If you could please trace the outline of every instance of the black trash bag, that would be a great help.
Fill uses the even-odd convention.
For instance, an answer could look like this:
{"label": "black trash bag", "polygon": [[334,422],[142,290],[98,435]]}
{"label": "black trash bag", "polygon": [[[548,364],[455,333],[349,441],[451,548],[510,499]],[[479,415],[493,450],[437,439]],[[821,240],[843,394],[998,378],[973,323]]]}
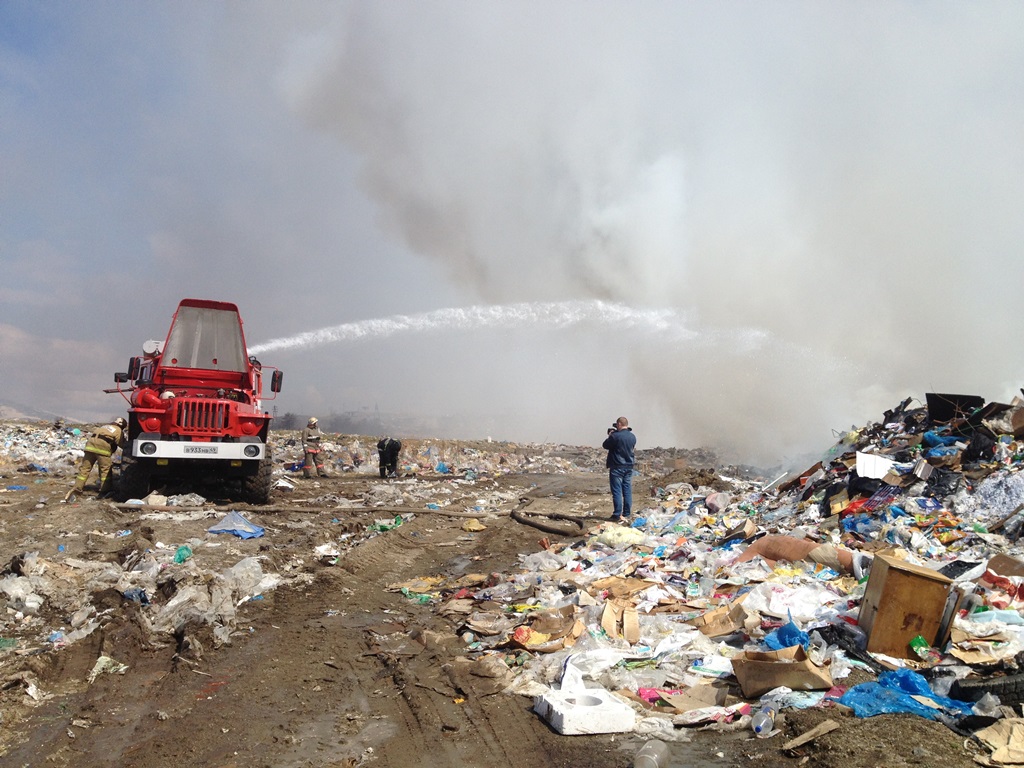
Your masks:
{"label": "black trash bag", "polygon": [[1005,537],[1010,541],[1015,543],[1021,538],[1022,530],[1024,527],[1024,516],[1017,514],[1003,524],[1003,532]]}
{"label": "black trash bag", "polygon": [[979,461],[983,462],[992,459],[995,453],[996,440],[980,431],[973,432],[973,434],[967,448],[963,451],[963,460],[968,461]]}
{"label": "black trash bag", "polygon": [[860,645],[863,641],[851,627],[843,622],[838,622],[814,629],[828,645],[836,645],[845,651],[847,656],[860,661],[869,667],[878,675],[888,669],[877,661]]}
{"label": "black trash bag", "polygon": [[829,484],[828,478],[822,478],[812,484],[809,484],[802,493],[800,497],[800,501],[806,501],[817,493]]}
{"label": "black trash bag", "polygon": [[962,474],[943,468],[936,467],[926,482],[926,486],[923,492],[924,497],[944,498],[951,495],[956,492],[962,480]]}
{"label": "black trash bag", "polygon": [[859,495],[869,497],[879,490],[884,484],[880,479],[866,478],[860,477],[854,468],[850,473],[847,486],[849,497],[852,499]]}
{"label": "black trash bag", "polygon": [[895,409],[885,411],[882,419],[882,423],[885,424],[901,419],[913,399],[911,396],[902,401]]}

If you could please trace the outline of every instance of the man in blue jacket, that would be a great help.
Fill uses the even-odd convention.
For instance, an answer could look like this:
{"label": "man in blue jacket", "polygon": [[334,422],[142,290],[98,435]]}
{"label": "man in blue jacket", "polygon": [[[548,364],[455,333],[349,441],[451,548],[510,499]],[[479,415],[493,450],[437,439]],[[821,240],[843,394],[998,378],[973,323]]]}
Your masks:
{"label": "man in blue jacket", "polygon": [[634,467],[636,438],[628,424],[626,417],[619,417],[608,431],[608,435],[602,446],[608,453],[607,461],[613,505],[612,521],[629,521],[631,515],[632,497],[632,475]]}

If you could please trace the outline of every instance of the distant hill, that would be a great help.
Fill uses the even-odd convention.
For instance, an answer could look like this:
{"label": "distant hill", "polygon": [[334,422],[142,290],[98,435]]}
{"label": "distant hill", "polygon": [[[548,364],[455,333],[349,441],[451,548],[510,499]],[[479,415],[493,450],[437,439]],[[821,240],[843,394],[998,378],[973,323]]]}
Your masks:
{"label": "distant hill", "polygon": [[54,421],[59,418],[68,423],[81,423],[77,420],[53,412],[9,401],[1,401],[0,406],[0,419],[7,420],[40,421]]}

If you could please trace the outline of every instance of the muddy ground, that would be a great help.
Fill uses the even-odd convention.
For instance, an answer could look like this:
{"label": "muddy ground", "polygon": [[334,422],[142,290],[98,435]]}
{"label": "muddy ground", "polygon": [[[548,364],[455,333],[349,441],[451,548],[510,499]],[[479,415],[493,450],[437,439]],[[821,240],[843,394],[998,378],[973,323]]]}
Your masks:
{"label": "muddy ground", "polygon": [[[264,537],[245,540],[204,533],[217,517],[189,520],[145,518],[88,494],[70,504],[57,503],[71,482],[72,468],[28,474],[9,464],[0,467],[0,487],[21,483],[28,489],[0,494],[0,553],[4,565],[33,550],[57,567],[68,559],[120,561],[139,548],[197,543],[193,557],[207,568],[225,567],[247,556],[263,557],[264,569],[289,576],[286,584],[240,606],[230,644],[219,646],[206,628],[194,626],[155,647],[139,615],[149,610],[111,590],[90,598],[101,612],[99,629],[64,648],[44,641],[48,631],[70,628],[72,605],[45,604],[37,617],[18,622],[9,610],[2,636],[18,643],[0,650],[2,729],[0,763],[5,766],[305,766],[476,766],[625,768],[645,739],[635,734],[562,737],[535,715],[527,697],[482,691],[486,686],[460,675],[458,660],[467,656],[456,621],[438,615],[437,609],[387,587],[419,576],[514,572],[519,553],[536,552],[544,533],[513,520],[508,513],[529,498],[531,509],[582,517],[598,526],[611,509],[604,471],[514,474],[451,483],[448,507],[419,513],[396,528],[367,536],[367,526],[402,510],[342,508],[309,502],[329,494],[357,501],[381,481],[373,476],[348,473],[317,480],[298,480],[295,491],[276,490],[268,507],[229,506],[267,530]],[[934,768],[971,765],[975,747],[943,726],[911,716],[884,716],[863,720],[836,708],[786,713],[782,735],[759,741],[747,730],[689,730],[689,741],[671,744],[671,766],[816,766],[840,768],[916,766]],[[506,491],[511,499],[498,513],[482,517],[486,530],[465,532],[465,515],[483,492]],[[786,740],[831,717],[841,727],[788,754],[780,748]],[[338,558],[317,558],[313,549],[350,531],[350,544]],[[123,674],[101,674],[90,685],[88,675],[102,654],[129,666]],[[634,491],[639,504],[665,476],[646,476]],[[447,481],[422,476],[391,481],[397,485]]]}

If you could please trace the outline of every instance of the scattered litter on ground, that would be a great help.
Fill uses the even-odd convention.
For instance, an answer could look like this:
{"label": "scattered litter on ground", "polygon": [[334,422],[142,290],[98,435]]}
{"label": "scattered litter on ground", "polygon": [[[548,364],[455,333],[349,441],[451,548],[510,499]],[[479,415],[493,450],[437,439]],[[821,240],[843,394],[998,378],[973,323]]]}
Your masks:
{"label": "scattered litter on ground", "polygon": [[[864,718],[903,712],[987,743],[993,765],[1020,748],[1020,723],[1005,715],[1024,698],[1024,403],[996,404],[974,397],[929,394],[927,407],[906,399],[876,422],[843,434],[815,460],[793,472],[712,471],[691,466],[664,449],[646,453],[637,472],[656,480],[650,496],[635,499],[633,520],[625,526],[595,516],[592,506],[572,500],[580,514],[519,557],[518,567],[504,574],[460,569],[396,581],[389,588],[401,602],[447,621],[464,657],[445,671],[463,696],[518,695],[530,698],[535,714],[562,734],[631,733],[683,742],[697,729],[749,731],[752,715],[769,709],[779,715],[772,732],[782,732],[786,713],[822,710]],[[601,451],[562,446],[467,448],[450,441],[407,441],[398,478],[377,480],[371,440],[341,436],[324,447],[336,471],[367,476],[358,494],[294,477],[301,448],[286,444],[275,466],[275,486],[288,501],[287,511],[330,510],[331,525],[267,508],[253,511],[260,524],[197,493],[155,493],[130,505],[102,504],[92,497],[68,502],[96,505],[94,529],[39,552],[26,545],[0,576],[7,613],[0,622],[0,654],[60,653],[108,623],[113,609],[91,601],[110,589],[135,611],[148,643],[186,649],[186,658],[200,659],[206,637],[218,648],[249,628],[238,625],[238,608],[285,584],[309,582],[310,568],[335,565],[360,543],[377,536],[417,537],[416,519],[458,515],[450,545],[488,536],[496,516],[507,515],[527,526],[549,513],[540,502],[530,507],[492,481],[508,473],[603,472]],[[0,431],[2,488],[8,495],[31,493],[33,475],[70,479],[83,433],[55,427],[5,425]],[[839,716],[786,741],[786,749],[804,748],[848,726]],[[305,553],[272,556],[262,551],[302,532]],[[150,525],[192,525],[189,533],[160,542]],[[43,696],[38,681],[27,676],[8,685],[30,697]],[[116,557],[92,558],[89,542],[112,542]],[[125,671],[102,655],[90,675]]]}

